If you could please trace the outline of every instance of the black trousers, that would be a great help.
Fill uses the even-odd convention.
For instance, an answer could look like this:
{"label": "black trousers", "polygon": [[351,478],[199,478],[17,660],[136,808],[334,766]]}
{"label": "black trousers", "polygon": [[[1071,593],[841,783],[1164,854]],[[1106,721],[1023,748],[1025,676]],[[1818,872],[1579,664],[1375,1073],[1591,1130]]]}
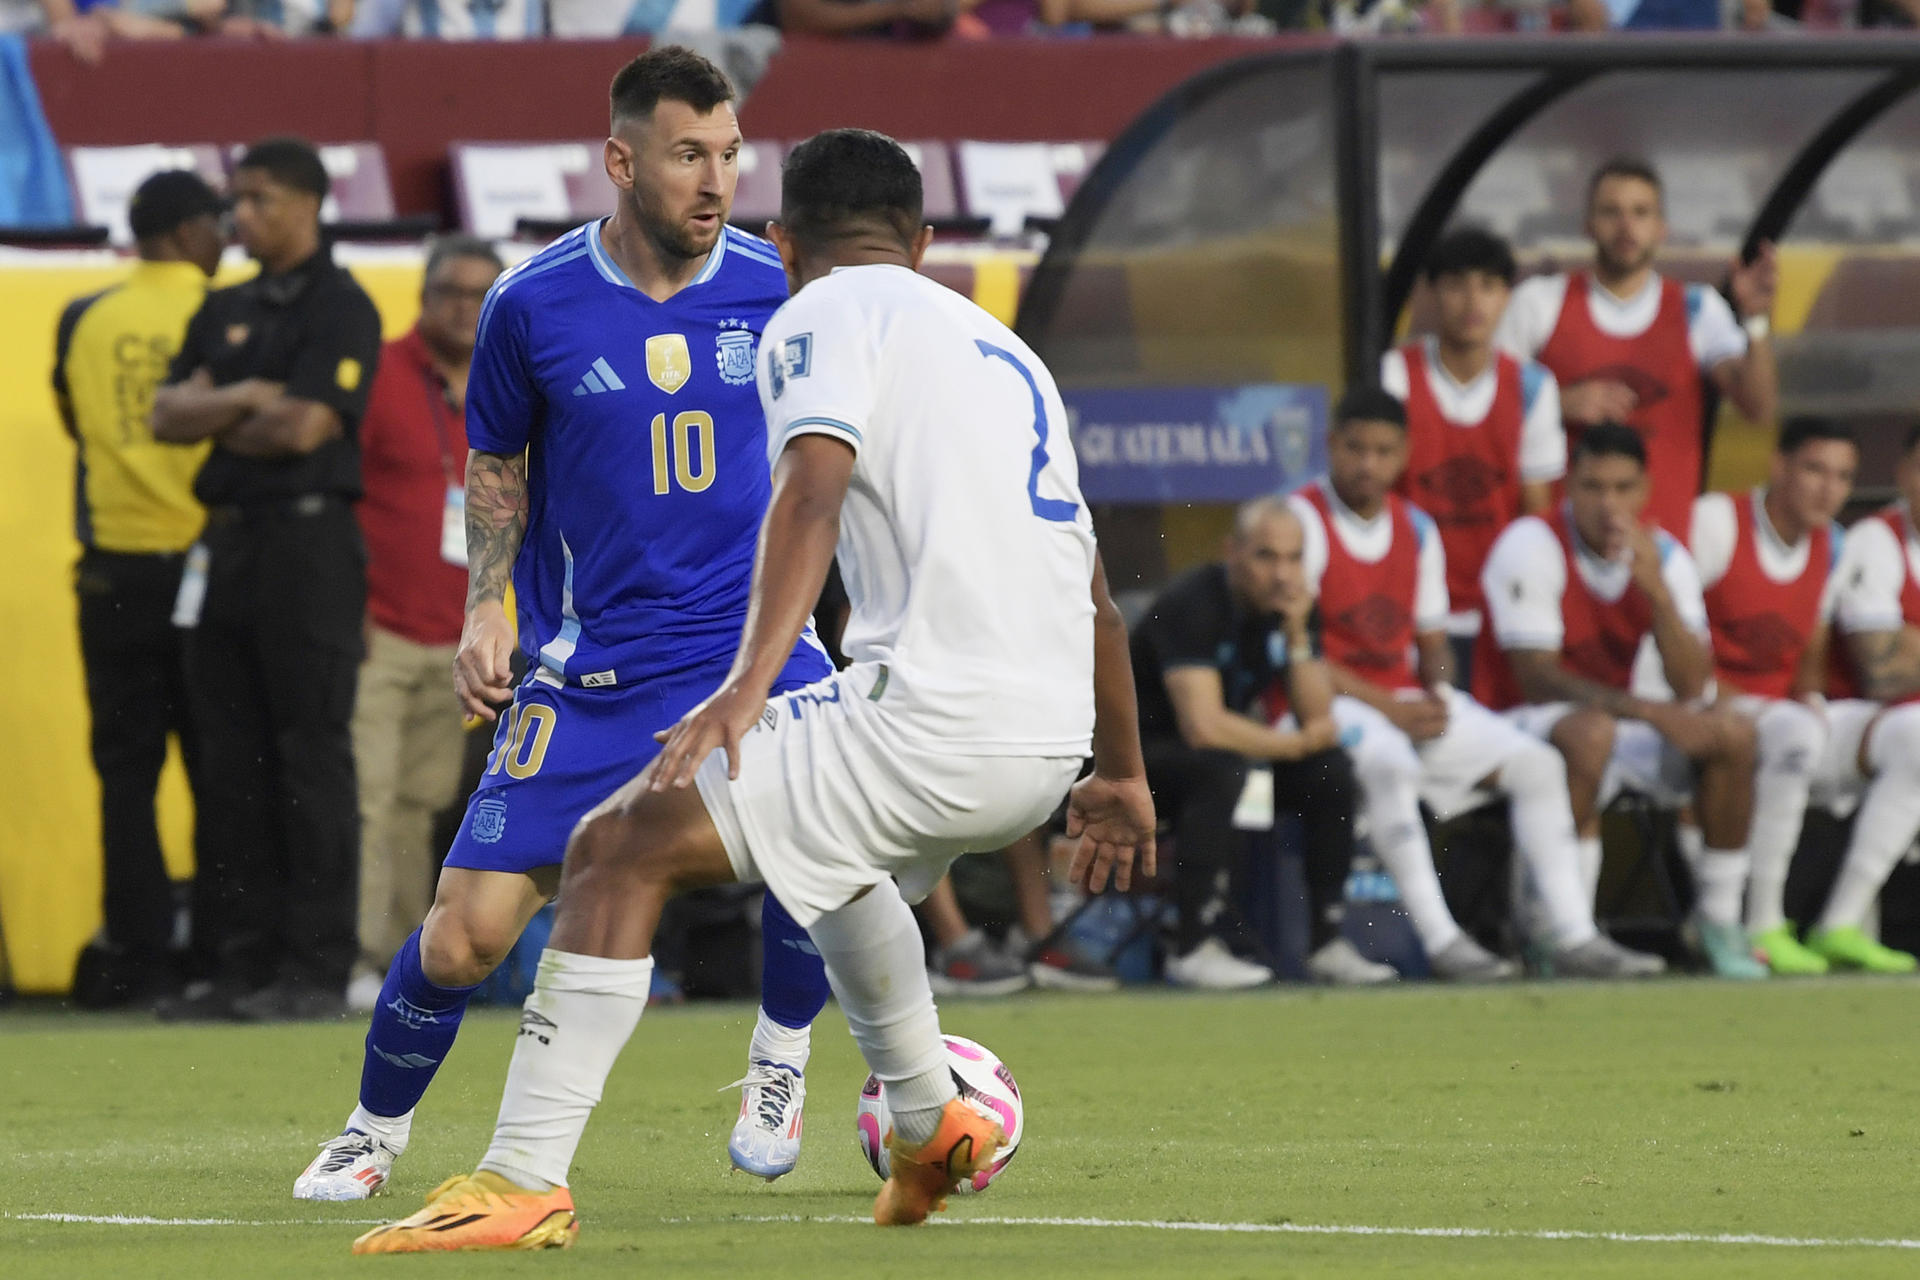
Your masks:
{"label": "black trousers", "polygon": [[201,738],[204,780],[199,792],[203,858],[194,886],[195,949],[224,977],[252,984],[277,979],[343,988],[355,956],[359,821],[350,725],[363,644],[366,552],[351,508],[338,500],[305,499],[304,506],[289,505],[244,515],[215,510],[203,539],[211,558],[204,609],[187,642],[188,681]]}
{"label": "black trousers", "polygon": [[[1232,813],[1244,787],[1251,762],[1232,752],[1194,749],[1178,738],[1155,738],[1143,743],[1149,782],[1159,814],[1172,820],[1176,860],[1177,950],[1183,954],[1213,933],[1225,903],[1246,900],[1247,837],[1232,826]],[[1311,909],[1311,948],[1316,949],[1337,934],[1343,914],[1345,887],[1352,859],[1353,817],[1358,791],[1346,752],[1334,748],[1297,761],[1272,763],[1276,812],[1294,812],[1303,824],[1304,868]]]}
{"label": "black trousers", "polygon": [[155,794],[170,736],[176,736],[196,791],[201,780],[200,759],[186,692],[182,633],[170,623],[185,556],[160,553],[123,553],[88,549],[76,570],[80,641],[91,713],[91,753],[101,787],[104,922],[109,944],[143,953],[164,951],[173,931],[173,896],[162,853],[155,815]]}

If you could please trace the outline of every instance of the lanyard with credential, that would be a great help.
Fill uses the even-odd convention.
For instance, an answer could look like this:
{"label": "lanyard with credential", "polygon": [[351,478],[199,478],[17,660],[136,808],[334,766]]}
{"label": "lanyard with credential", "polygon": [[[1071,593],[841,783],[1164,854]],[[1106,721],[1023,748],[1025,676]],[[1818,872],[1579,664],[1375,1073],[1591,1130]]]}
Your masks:
{"label": "lanyard with credential", "polygon": [[449,388],[430,368],[424,379],[443,473],[446,483],[440,550],[441,556],[447,563],[465,569],[468,565],[465,519],[464,465],[457,472],[452,459],[451,434],[447,420]]}

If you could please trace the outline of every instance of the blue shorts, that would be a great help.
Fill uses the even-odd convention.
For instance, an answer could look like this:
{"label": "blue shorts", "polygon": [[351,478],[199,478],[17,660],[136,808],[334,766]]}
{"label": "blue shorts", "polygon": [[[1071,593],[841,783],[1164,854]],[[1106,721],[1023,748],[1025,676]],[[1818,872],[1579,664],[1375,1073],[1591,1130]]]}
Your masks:
{"label": "blue shorts", "polygon": [[[608,689],[558,687],[529,678],[519,686],[509,711],[501,716],[482,783],[470,798],[462,824],[446,858],[447,867],[523,873],[562,863],[569,835],[580,818],[647,767],[661,748],[651,735],[672,725],[721,685],[728,670],[716,668],[665,682],[644,682]],[[775,694],[805,686],[832,673],[825,657],[803,650],[792,657],[773,688]]]}

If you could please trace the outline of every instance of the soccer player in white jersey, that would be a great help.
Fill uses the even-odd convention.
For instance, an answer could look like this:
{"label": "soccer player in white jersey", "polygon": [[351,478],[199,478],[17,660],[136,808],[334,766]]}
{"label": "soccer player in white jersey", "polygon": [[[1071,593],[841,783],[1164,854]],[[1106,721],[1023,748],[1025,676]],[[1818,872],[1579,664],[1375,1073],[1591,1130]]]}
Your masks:
{"label": "soccer player in white jersey", "polygon": [[1710,628],[1714,672],[1722,699],[1755,722],[1758,742],[1753,814],[1747,847],[1746,926],[1754,956],[1779,975],[1824,974],[1828,961],[1802,945],[1784,913],[1785,885],[1826,738],[1827,632],[1840,579],[1834,570],[1843,542],[1835,519],[1848,500],[1859,450],[1845,425],[1804,417],[1788,422],[1779,436],[1767,485],[1747,493],[1710,493],[1695,500],[1689,543],[1702,585]]}
{"label": "soccer player in white jersey", "polygon": [[1486,981],[1513,976],[1513,967],[1483,950],[1455,923],[1442,894],[1420,808],[1423,801],[1441,821],[1500,797],[1508,802],[1517,853],[1543,909],[1532,940],[1562,976],[1633,977],[1659,973],[1664,962],[1619,946],[1596,929],[1581,877],[1565,764],[1559,754],[1453,688],[1444,551],[1431,518],[1392,490],[1407,462],[1407,419],[1398,400],[1382,388],[1350,391],[1338,408],[1329,438],[1327,478],[1310,482],[1288,500],[1303,528],[1305,578],[1319,600],[1323,645],[1336,693],[1331,712],[1353,759],[1373,847],[1393,875],[1437,977]]}
{"label": "soccer player in white jersey", "polygon": [[1913,513],[1920,508],[1920,428],[1907,436],[1896,474],[1901,501],[1856,523],[1849,531],[1835,575],[1839,585],[1833,642],[1841,651],[1827,714],[1830,732],[1815,780],[1814,797],[1842,811],[1858,806],[1845,859],[1818,923],[1807,935],[1806,944],[1834,968],[1905,974],[1920,966],[1913,955],[1884,946],[1865,929],[1866,919],[1889,875],[1920,832],[1920,534],[1916,534]]}
{"label": "soccer player in white jersey", "polygon": [[[1096,891],[1152,864],[1154,814],[1141,759],[1125,627],[1107,592],[1055,384],[1031,349],[973,304],[914,271],[927,244],[918,172],[896,142],[868,131],[836,130],[802,143],[785,162],[781,221],[770,228],[796,294],[768,325],[758,368],[774,476],[739,653],[725,684],[669,732],[657,761],[582,820],[568,846],[554,931],[525,1010],[492,1145],[475,1174],[450,1180],[419,1214],[359,1238],[356,1253],[565,1246],[577,1232],[567,1170],[604,1081],[645,1007],[653,935],[663,904],[680,890],[735,881],[767,881],[811,935],[863,1055],[890,1098],[892,1172],[874,1204],[879,1224],[922,1222],[961,1180],[990,1161],[1004,1138],[996,1122],[956,1097],[908,898],[926,894],[960,852],[1001,847],[1036,826],[1071,788],[1067,831],[1080,839],[1072,878]],[[852,608],[843,643],[852,666],[789,696],[767,696],[820,590],[836,546]],[[1093,773],[1073,784],[1091,747]]]}

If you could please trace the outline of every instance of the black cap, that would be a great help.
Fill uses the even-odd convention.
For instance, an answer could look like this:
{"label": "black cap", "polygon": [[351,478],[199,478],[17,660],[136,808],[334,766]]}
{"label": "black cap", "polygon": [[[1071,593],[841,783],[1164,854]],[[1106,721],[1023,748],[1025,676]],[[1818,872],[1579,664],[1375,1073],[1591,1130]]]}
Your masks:
{"label": "black cap", "polygon": [[139,239],[166,234],[191,218],[205,214],[219,214],[224,208],[222,200],[210,185],[195,172],[184,170],[171,170],[155,173],[142,182],[134,193],[129,206],[129,221],[133,234]]}

